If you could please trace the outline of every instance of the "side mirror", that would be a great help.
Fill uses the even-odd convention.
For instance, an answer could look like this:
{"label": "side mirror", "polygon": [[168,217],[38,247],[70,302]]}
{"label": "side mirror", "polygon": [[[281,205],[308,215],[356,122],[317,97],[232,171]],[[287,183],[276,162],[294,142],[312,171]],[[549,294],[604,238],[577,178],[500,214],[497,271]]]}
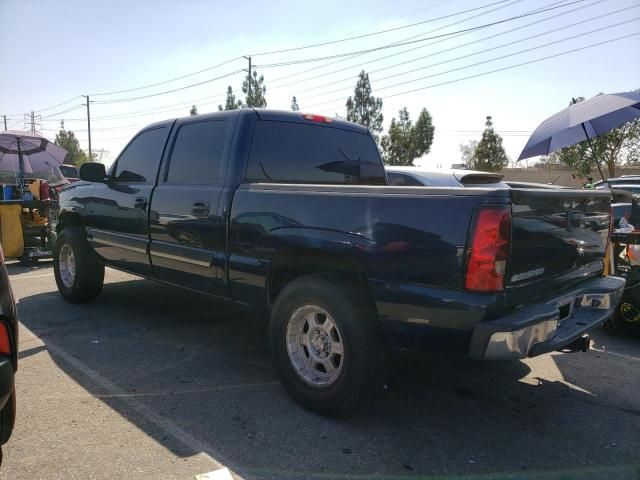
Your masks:
{"label": "side mirror", "polygon": [[104,182],[107,176],[106,171],[104,164],[96,162],[86,162],[80,166],[79,175],[80,179],[85,181],[96,182]]}

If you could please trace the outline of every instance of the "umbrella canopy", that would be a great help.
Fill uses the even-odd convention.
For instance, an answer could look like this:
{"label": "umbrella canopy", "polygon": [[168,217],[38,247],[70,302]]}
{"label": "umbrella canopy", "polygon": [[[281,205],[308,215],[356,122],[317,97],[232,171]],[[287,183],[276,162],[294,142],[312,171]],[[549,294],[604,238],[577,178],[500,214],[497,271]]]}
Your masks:
{"label": "umbrella canopy", "polygon": [[630,121],[640,118],[640,92],[622,92],[624,93],[598,95],[588,100],[573,104],[545,120],[538,126],[529,139],[518,159],[520,160],[540,155],[547,155],[561,148],[573,145],[599,136]]}
{"label": "umbrella canopy", "polygon": [[5,171],[16,172],[20,174],[47,171],[53,166],[57,166],[62,164],[67,154],[67,150],[32,132],[8,131],[0,132],[0,171]]}

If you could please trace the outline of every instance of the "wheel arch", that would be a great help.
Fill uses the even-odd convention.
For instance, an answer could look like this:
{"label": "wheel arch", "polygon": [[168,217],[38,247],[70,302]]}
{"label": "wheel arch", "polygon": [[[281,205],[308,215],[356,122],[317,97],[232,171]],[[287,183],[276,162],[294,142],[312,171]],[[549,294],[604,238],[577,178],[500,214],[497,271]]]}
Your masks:
{"label": "wheel arch", "polygon": [[337,277],[343,280],[348,280],[363,288],[375,309],[375,304],[368,280],[367,272],[363,265],[351,256],[344,253],[328,251],[306,246],[288,246],[278,251],[273,257],[267,274],[266,291],[268,307],[271,307],[284,287],[295,279],[308,275],[322,275],[330,277]]}
{"label": "wheel arch", "polygon": [[59,233],[65,228],[70,227],[84,227],[85,225],[84,220],[80,214],[76,212],[70,211],[64,211],[59,214],[57,223],[56,228],[56,232]]}

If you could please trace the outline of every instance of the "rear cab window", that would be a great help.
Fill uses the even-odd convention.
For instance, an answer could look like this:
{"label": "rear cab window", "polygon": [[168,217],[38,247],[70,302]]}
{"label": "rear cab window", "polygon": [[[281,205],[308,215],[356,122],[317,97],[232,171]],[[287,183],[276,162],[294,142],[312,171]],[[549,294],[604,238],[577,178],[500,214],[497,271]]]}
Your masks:
{"label": "rear cab window", "polygon": [[261,120],[256,123],[246,175],[246,182],[310,183],[319,184],[384,185],[386,181],[383,165],[375,142],[370,135],[358,132],[330,126],[269,120]]}
{"label": "rear cab window", "polygon": [[430,185],[426,180],[423,184],[411,176],[403,173],[391,172],[387,172],[387,176],[389,185],[396,186],[417,186]]}

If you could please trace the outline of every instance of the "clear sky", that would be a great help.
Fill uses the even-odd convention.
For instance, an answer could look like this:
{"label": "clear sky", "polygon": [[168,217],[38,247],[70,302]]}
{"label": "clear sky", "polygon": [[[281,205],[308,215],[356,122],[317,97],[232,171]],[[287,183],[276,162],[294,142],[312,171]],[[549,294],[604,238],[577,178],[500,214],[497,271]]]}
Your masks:
{"label": "clear sky", "polygon": [[[569,103],[571,97],[640,89],[640,36],[634,36],[514,68],[508,67],[640,32],[640,0],[477,0],[351,0],[245,2],[141,0],[94,2],[83,0],[0,0],[0,115],[8,114],[9,128],[23,128],[23,113],[33,110],[42,117],[40,127],[44,135],[53,139],[61,118],[87,148],[86,116],[80,95],[91,94],[92,142],[94,151],[105,149],[104,161],[109,164],[136,131],[152,121],[187,115],[193,103],[201,113],[216,111],[229,84],[239,96],[245,59],[240,58],[220,67],[154,87],[108,95],[96,94],[132,89],[186,75],[250,53],[266,81],[268,108],[288,109],[294,94],[304,112],[345,115],[344,101],[352,92],[359,70],[370,72],[373,94],[384,99],[385,128],[401,107],[407,106],[414,120],[424,106],[431,112],[437,130],[431,153],[419,163],[446,167],[459,160],[459,144],[480,137],[486,115],[492,115],[510,157],[516,159],[529,134],[541,121]],[[360,51],[413,40],[418,42],[367,53],[285,66],[263,66]],[[255,54],[390,30],[394,31],[307,49],[264,55]],[[558,9],[462,33],[443,35],[559,5]],[[196,84],[200,85],[145,98],[130,99]]]}

